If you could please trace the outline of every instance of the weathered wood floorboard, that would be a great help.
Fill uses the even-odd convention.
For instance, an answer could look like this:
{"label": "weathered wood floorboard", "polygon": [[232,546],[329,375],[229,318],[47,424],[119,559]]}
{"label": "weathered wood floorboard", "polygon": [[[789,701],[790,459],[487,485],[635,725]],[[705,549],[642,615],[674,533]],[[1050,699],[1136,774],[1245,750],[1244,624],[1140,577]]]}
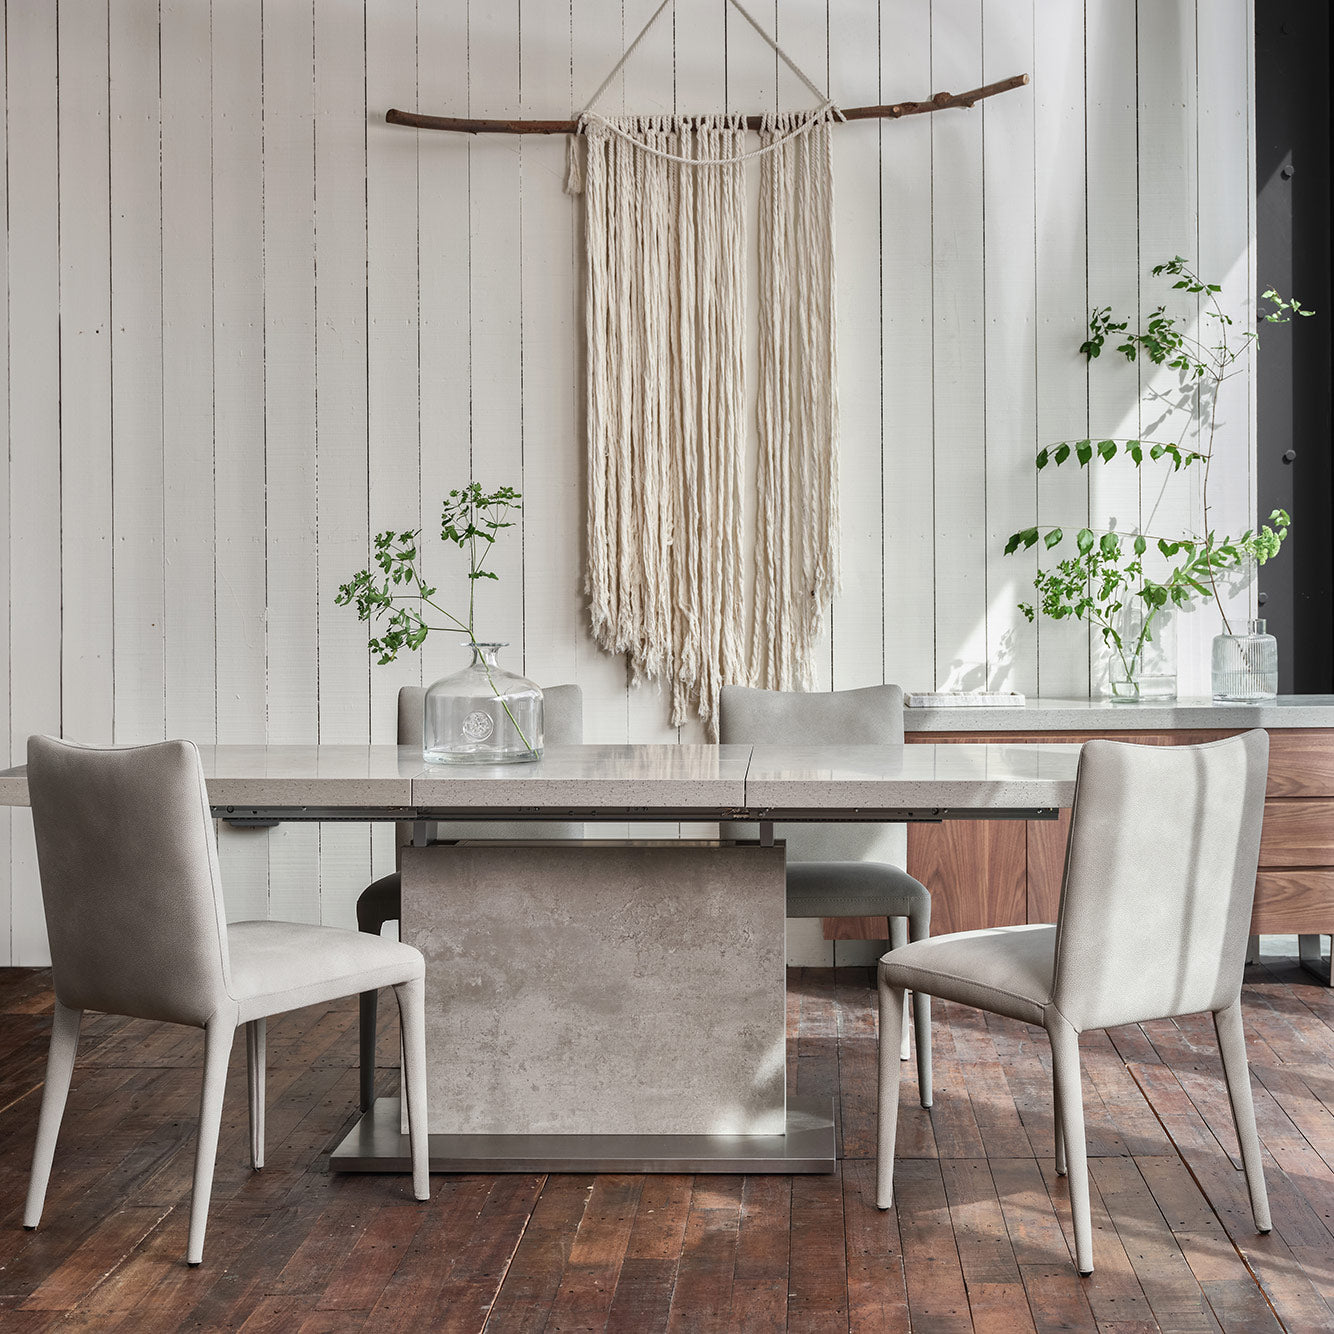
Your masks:
{"label": "weathered wood floorboard", "polygon": [[[1096,1271],[1088,1280],[1074,1274],[1067,1183],[1054,1172],[1050,1053],[1040,1029],[943,1003],[934,1005],[935,1108],[919,1107],[915,1061],[893,1062],[902,1081],[895,1210],[875,1208],[876,994],[870,969],[793,970],[788,977],[789,1090],[835,1100],[844,1158],[827,1177],[438,1176],[431,1203],[417,1204],[402,1178],[329,1175],[326,1151],[353,1119],[356,1094],[356,1000],[270,1021],[266,1169],[249,1171],[243,1042],[233,1051],[204,1266],[183,1265],[202,1049],[199,1033],[113,1017],[88,1016],[42,1226],[35,1234],[20,1227],[51,1017],[49,973],[0,971],[0,1331],[126,1329],[565,1331],[964,1331],[1085,1330],[1093,1332],[1334,1330],[1334,997],[1286,960],[1249,970],[1245,1004],[1256,1104],[1275,1226],[1267,1238],[1255,1234],[1212,1029],[1206,1015],[1085,1035],[1082,1041]],[[379,1056],[388,1064],[398,1051],[391,1007],[384,1007]],[[391,1093],[397,1077],[386,1063],[378,1086]]]}

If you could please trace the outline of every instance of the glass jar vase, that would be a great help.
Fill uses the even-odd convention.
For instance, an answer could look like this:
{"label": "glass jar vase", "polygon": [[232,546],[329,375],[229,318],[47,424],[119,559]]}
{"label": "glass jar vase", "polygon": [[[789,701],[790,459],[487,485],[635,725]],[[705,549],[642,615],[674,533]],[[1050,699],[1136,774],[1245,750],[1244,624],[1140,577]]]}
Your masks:
{"label": "glass jar vase", "polygon": [[1215,702],[1255,702],[1276,698],[1278,685],[1277,639],[1267,633],[1265,619],[1249,620],[1245,634],[1220,634],[1214,638],[1212,646],[1212,695]]}
{"label": "glass jar vase", "polygon": [[426,762],[438,764],[504,764],[539,760],[543,750],[543,695],[538,685],[499,666],[496,656],[506,644],[467,642],[474,658],[466,668],[431,685],[424,696],[423,755]]}
{"label": "glass jar vase", "polygon": [[1159,703],[1171,701],[1177,697],[1176,644],[1176,627],[1174,618],[1159,609],[1151,609],[1137,599],[1126,607],[1117,621],[1119,644],[1109,638],[1106,642],[1106,673],[1105,694],[1111,703]]}

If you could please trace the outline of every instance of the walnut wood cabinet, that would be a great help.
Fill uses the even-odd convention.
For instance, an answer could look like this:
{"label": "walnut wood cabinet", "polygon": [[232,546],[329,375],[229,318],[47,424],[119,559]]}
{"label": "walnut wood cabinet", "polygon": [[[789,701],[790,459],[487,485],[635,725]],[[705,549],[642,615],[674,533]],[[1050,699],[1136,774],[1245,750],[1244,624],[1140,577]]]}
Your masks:
{"label": "walnut wood cabinet", "polygon": [[[1053,821],[960,821],[908,826],[908,868],[933,894],[933,933],[1056,920],[1070,812]],[[1271,753],[1252,934],[1334,934],[1334,728],[1270,729]],[[1220,739],[1242,729],[1222,730],[908,733],[908,743],[1078,743],[1097,737],[1155,745],[1189,744]],[[825,919],[825,938],[872,939],[884,937],[883,918]]]}

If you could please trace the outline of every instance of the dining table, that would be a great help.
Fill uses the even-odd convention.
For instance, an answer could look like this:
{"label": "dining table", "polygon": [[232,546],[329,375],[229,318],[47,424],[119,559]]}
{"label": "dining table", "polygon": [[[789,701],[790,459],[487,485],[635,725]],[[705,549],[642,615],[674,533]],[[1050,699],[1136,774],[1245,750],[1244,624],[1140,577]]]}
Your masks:
{"label": "dining table", "polygon": [[[1073,801],[1078,745],[952,744],[850,746],[607,744],[550,746],[538,761],[507,765],[427,764],[417,748],[388,746],[199,745],[208,798],[214,818],[246,826],[295,821],[391,821],[401,825],[402,936],[426,955],[431,1164],[434,1171],[829,1172],[838,1157],[833,1098],[791,1088],[787,1063],[783,825],[1054,818]],[[407,1171],[409,1159],[398,1097],[380,1097],[330,1151],[333,1171]],[[609,822],[749,825],[752,838],[597,838],[596,828]],[[583,826],[584,838],[513,838],[513,822]],[[27,805],[27,779],[22,766],[0,772],[0,805]],[[489,822],[504,822],[507,838],[484,837]],[[462,820],[466,838],[438,836]]]}

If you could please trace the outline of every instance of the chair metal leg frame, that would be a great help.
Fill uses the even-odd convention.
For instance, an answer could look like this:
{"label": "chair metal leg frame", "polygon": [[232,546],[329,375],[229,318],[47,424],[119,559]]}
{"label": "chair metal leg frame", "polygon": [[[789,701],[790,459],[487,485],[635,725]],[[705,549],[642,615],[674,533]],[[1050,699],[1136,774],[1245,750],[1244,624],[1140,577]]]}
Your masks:
{"label": "chair metal leg frame", "polygon": [[260,1018],[246,1023],[247,1060],[252,1169],[259,1170],[264,1167],[265,1122],[266,1044],[266,1019]]}
{"label": "chair metal leg frame", "polygon": [[234,1018],[224,1017],[212,1021],[205,1029],[205,1059],[187,1249],[187,1263],[193,1267],[201,1263],[222,1112],[228,1063],[236,1027]]}
{"label": "chair metal leg frame", "polygon": [[376,1072],[376,1046],[378,1011],[378,993],[374,991],[360,992],[359,1047],[359,1070],[360,1110],[364,1112],[369,1110],[373,1104]]}
{"label": "chair metal leg frame", "polygon": [[1083,1277],[1093,1273],[1090,1205],[1078,1033],[1071,1025],[1053,1011],[1048,1011],[1047,1030],[1052,1049],[1054,1081],[1063,1141],[1074,1231],[1076,1268]]}
{"label": "chair metal leg frame", "polygon": [[1270,1233],[1272,1225],[1249,1076],[1240,998],[1213,1016],[1234,1122],[1243,1163],[1255,1225],[1259,1233]]}
{"label": "chair metal leg frame", "polygon": [[56,1000],[54,1017],[33,1162],[23,1219],[24,1228],[34,1230],[40,1221],[60,1127],[72,1078],[83,1011],[66,1007]]}
{"label": "chair metal leg frame", "polygon": [[429,1199],[429,1149],[426,1119],[426,1055],[424,999],[424,980],[418,979],[394,987],[399,1007],[404,1065],[403,1093],[406,1101],[412,1163],[413,1192],[416,1199],[423,1201]]}

